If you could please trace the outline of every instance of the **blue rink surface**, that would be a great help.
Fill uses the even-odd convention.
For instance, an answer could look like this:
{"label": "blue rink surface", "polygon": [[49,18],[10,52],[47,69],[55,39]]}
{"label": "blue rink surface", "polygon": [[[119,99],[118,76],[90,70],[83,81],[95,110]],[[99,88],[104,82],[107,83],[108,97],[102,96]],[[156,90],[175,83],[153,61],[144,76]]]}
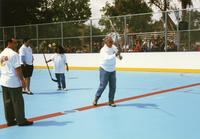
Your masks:
{"label": "blue rink surface", "polygon": [[[200,86],[194,86],[169,92],[131,100],[119,103],[117,103],[117,107],[113,108],[108,106],[99,107],[82,111],[78,111],[64,115],[36,121],[33,126],[23,127],[19,127],[17,126],[0,129],[0,139],[200,139]],[[65,74],[68,91],[56,91],[57,85],[56,83],[51,81],[47,69],[36,69],[33,75],[31,85],[33,96],[28,95],[24,95],[26,116],[28,118],[32,118],[58,112],[65,112],[74,109],[92,105],[93,99],[99,84],[99,71],[79,70],[72,70]],[[117,88],[115,100],[132,97],[168,89],[199,83],[200,79],[200,74],[180,73],[148,72],[117,71]],[[6,123],[4,115],[2,92],[0,92],[0,124],[4,124]],[[99,103],[108,102],[108,86],[102,96]]]}

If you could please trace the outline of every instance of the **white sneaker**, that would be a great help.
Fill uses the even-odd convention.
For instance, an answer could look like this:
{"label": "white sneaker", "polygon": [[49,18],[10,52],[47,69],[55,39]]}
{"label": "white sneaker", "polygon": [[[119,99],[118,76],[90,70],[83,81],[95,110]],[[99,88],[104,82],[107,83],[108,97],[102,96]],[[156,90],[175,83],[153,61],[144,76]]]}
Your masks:
{"label": "white sneaker", "polygon": [[57,88],[57,91],[61,90],[61,88]]}
{"label": "white sneaker", "polygon": [[69,89],[65,88],[62,90],[66,91]]}

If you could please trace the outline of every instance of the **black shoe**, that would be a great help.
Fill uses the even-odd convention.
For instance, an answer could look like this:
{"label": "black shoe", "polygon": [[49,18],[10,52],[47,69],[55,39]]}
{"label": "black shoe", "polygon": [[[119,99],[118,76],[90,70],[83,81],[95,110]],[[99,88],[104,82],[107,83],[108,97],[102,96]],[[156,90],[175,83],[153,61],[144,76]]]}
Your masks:
{"label": "black shoe", "polygon": [[33,122],[31,121],[26,121],[26,122],[18,124],[18,126],[28,126],[33,124]]}
{"label": "black shoe", "polygon": [[28,96],[29,95],[33,95],[34,94],[30,91],[27,91]]}
{"label": "black shoe", "polygon": [[97,103],[99,98],[95,98],[93,102],[93,106],[97,106]]}
{"label": "black shoe", "polygon": [[116,107],[116,104],[114,103],[109,103],[109,106],[114,107]]}
{"label": "black shoe", "polygon": [[24,91],[21,93],[29,95],[33,95],[34,94],[30,91]]}
{"label": "black shoe", "polygon": [[9,122],[8,121],[7,126],[12,126],[17,125],[17,121],[11,121],[13,122]]}

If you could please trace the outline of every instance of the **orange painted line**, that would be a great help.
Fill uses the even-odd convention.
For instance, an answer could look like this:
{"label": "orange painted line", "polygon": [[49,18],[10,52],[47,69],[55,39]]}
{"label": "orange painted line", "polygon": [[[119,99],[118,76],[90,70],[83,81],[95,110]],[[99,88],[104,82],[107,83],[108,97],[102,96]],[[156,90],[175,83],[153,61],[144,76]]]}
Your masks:
{"label": "orange painted line", "polygon": [[82,111],[86,110],[100,107],[105,106],[109,104],[110,103],[106,102],[104,103],[99,104],[96,106],[88,106],[80,108],[74,109],[72,110]]}
{"label": "orange painted line", "polygon": [[180,87],[169,89],[155,92],[142,95],[138,96],[131,97],[118,100],[115,101],[115,103],[118,103],[131,100],[136,99],[137,99],[150,96],[159,94],[173,91],[182,89],[196,86],[200,85],[200,83],[196,83],[198,84],[194,84]]}
{"label": "orange painted line", "polygon": [[7,124],[2,124],[4,125],[0,125],[0,129],[3,129],[8,127]]}
{"label": "orange painted line", "polygon": [[[127,98],[116,100],[115,103],[118,103],[132,100],[146,97],[159,94],[173,91],[182,89],[196,86],[200,85],[200,83],[195,83],[197,84],[194,84],[178,87],[170,89],[163,90],[155,92],[150,93],[137,96],[135,96]],[[59,116],[65,115],[65,113],[60,112],[56,112],[58,113],[49,114],[41,116],[35,117],[27,120],[33,121],[37,121],[46,119]],[[96,106],[88,106],[75,109],[72,109],[78,111],[82,111],[91,109],[101,107],[108,105],[108,102],[106,102],[104,103],[99,104]],[[0,124],[0,129],[3,129],[9,127],[5,124],[1,125]]]}
{"label": "orange painted line", "polygon": [[[121,99],[115,101],[115,103],[118,103],[127,101],[141,98],[150,96],[159,94],[168,92],[182,89],[191,87],[200,85],[200,83],[195,83],[197,84],[193,84],[185,86],[175,88],[159,91],[155,92],[142,95],[132,97]],[[82,111],[95,108],[105,106],[109,104],[107,101],[106,103],[102,103],[96,106],[88,106],[80,108],[74,109],[75,110]]]}
{"label": "orange painted line", "polygon": [[59,113],[56,113],[45,115],[32,118],[31,118],[27,120],[33,121],[37,121],[50,118],[60,116],[65,115],[65,114],[61,112],[57,112]]}
{"label": "orange painted line", "polygon": [[[41,116],[28,119],[30,121],[37,121],[50,118],[59,116],[64,115],[66,114],[59,112],[56,113],[50,114],[49,114]],[[0,129],[3,129],[8,127],[10,127],[6,125],[8,124],[2,124],[4,125],[0,125]]]}

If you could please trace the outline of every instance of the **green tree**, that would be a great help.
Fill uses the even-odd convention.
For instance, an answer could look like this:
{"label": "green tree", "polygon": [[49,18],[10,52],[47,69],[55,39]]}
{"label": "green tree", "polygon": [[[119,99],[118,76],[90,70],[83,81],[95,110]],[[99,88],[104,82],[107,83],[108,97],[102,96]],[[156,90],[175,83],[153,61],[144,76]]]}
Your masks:
{"label": "green tree", "polygon": [[[178,0],[182,3],[181,4],[182,9],[186,9],[188,6],[192,6],[193,5],[192,0]],[[185,21],[185,19],[187,11],[185,10],[183,10],[182,15],[182,21]]]}
{"label": "green tree", "polygon": [[[156,6],[160,11],[166,11],[169,10],[177,8],[174,6],[175,7],[170,6],[170,3],[173,1],[171,0],[151,0],[147,3],[149,3],[151,7],[152,5]],[[177,30],[176,26],[174,22],[169,15],[169,13],[167,13],[167,29],[171,31]],[[165,22],[165,13],[163,12],[162,15],[161,21],[163,24],[164,25]],[[163,25],[163,28],[165,27]]]}
{"label": "green tree", "polygon": [[153,5],[160,9],[161,11],[165,11],[170,9],[170,4],[171,0],[150,0],[149,3],[151,6]]}
{"label": "green tree", "polygon": [[[200,42],[200,37],[199,39],[200,33],[200,31],[198,31],[199,30],[200,28],[200,12],[197,10],[193,10],[191,11],[190,12],[190,29],[193,30],[189,33],[190,32],[182,32],[180,33],[181,37],[180,35],[181,39],[181,43],[185,44],[185,47],[188,51],[189,49],[189,43],[192,49],[189,50],[195,50],[194,47],[196,42]],[[189,14],[186,14],[185,19],[189,19]],[[190,36],[190,43],[189,40],[189,34]],[[195,30],[197,30],[197,31],[194,31]]]}
{"label": "green tree", "polygon": [[[41,6],[41,11],[40,15],[38,19],[40,23],[55,22],[59,22],[68,21],[64,23],[63,24],[63,34],[64,38],[68,38],[64,40],[64,45],[67,44],[67,45],[76,46],[78,47],[85,43],[85,40],[80,38],[75,38],[73,37],[82,36],[87,36],[89,35],[88,26],[84,24],[91,16],[91,9],[89,6],[89,0],[46,0]],[[52,38],[61,37],[61,30],[58,30],[61,28],[60,24],[53,25],[49,24],[51,25],[45,25],[44,24],[45,28],[43,31],[46,38]],[[61,40],[57,42],[57,44],[61,44]],[[82,20],[80,21],[76,21],[73,20]],[[57,34],[59,36],[54,36]],[[73,22],[72,22],[70,21],[75,21]],[[67,39],[70,38],[72,39]]]}
{"label": "green tree", "polygon": [[[113,16],[118,16],[131,14],[146,13],[152,12],[152,9],[146,4],[144,0],[116,0],[112,3],[114,4],[106,3],[105,8],[104,6],[102,10],[104,13],[103,18],[105,18]],[[147,14],[149,15],[141,16],[127,17],[127,23],[129,27],[129,31],[138,32],[144,31],[148,31],[150,28],[149,26],[152,21],[151,19],[152,15],[153,14]],[[125,25],[124,20],[125,22],[124,18],[111,18],[112,21],[116,29],[119,33],[123,33]],[[111,32],[111,26],[108,20],[106,19],[101,19],[99,22],[99,24],[105,27],[104,32],[104,33]]]}
{"label": "green tree", "polygon": [[54,22],[61,21],[79,20],[88,20],[91,16],[91,9],[89,4],[90,0],[57,0],[53,1],[51,9],[57,14],[54,14],[52,19]]}
{"label": "green tree", "polygon": [[1,12],[2,24],[0,25],[5,26],[20,25],[24,24],[37,23],[38,21],[36,16],[39,12],[39,8],[41,4],[44,0],[2,0],[1,5]]}
{"label": "green tree", "polygon": [[42,4],[41,3],[40,12],[38,16],[37,16],[40,23],[57,22],[63,21],[82,20],[86,20],[90,18],[91,16],[91,9],[89,3],[90,0],[44,0]]}
{"label": "green tree", "polygon": [[2,22],[2,26],[22,25],[25,24],[45,23],[62,21],[77,20],[86,20],[90,18],[91,16],[91,10],[89,6],[89,0],[3,0],[1,3],[1,15],[4,17],[1,17]]}

